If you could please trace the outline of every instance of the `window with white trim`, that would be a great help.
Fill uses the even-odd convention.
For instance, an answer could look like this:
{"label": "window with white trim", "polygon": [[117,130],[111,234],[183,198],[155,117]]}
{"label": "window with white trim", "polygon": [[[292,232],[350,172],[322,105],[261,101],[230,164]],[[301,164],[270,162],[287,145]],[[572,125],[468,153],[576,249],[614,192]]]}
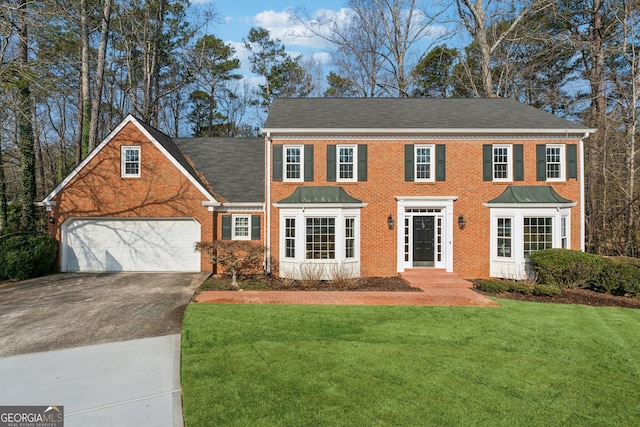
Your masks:
{"label": "window with white trim", "polygon": [[561,248],[564,249],[568,249],[568,239],[567,220],[567,216],[562,216],[561,221]]}
{"label": "window with white trim", "polygon": [[512,145],[492,145],[493,171],[493,181],[511,181],[512,179],[511,175],[512,167]]}
{"label": "window with white trim", "polygon": [[306,218],[306,260],[317,259],[335,259],[336,255],[335,248],[336,239],[335,218],[316,217]]}
{"label": "window with white trim", "polygon": [[251,215],[232,215],[232,240],[251,240],[250,226],[251,227]]}
{"label": "window with white trim", "polygon": [[303,146],[284,146],[284,181],[303,181],[302,167],[303,163]]}
{"label": "window with white trim", "polygon": [[295,228],[296,226],[296,222],[295,218],[285,218],[284,231],[284,258],[295,258],[296,254],[295,250],[296,242],[295,243],[296,232]]}
{"label": "window with white trim", "polygon": [[345,218],[345,258],[350,259],[355,258],[355,218]]}
{"label": "window with white trim", "polygon": [[532,253],[544,249],[553,248],[553,217],[523,217],[523,244],[524,256],[527,257]]}
{"label": "window with white trim", "polygon": [[434,145],[414,145],[415,153],[414,157],[415,161],[415,181],[434,181],[435,172]]}
{"label": "window with white trim", "polygon": [[139,146],[121,146],[121,176],[124,178],[135,178],[140,177],[140,151],[141,151]]}
{"label": "window with white trim", "polygon": [[497,256],[503,258],[511,258],[512,254],[512,218],[497,218]]}
{"label": "window with white trim", "polygon": [[357,181],[357,152],[355,144],[346,146],[342,145],[338,145],[336,150],[337,158],[338,172],[337,181]]}
{"label": "window with white trim", "polygon": [[564,154],[564,147],[563,143],[558,145],[546,145],[546,179],[550,181],[565,181],[564,171],[565,167],[564,162],[565,155]]}

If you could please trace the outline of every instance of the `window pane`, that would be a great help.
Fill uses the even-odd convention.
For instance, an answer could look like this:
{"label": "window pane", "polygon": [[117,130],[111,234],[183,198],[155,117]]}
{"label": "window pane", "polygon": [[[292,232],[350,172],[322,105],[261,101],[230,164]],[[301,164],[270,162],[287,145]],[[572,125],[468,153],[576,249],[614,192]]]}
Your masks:
{"label": "window pane", "polygon": [[547,179],[558,179],[562,177],[561,172],[561,147],[546,147],[546,163]]}
{"label": "window pane", "polygon": [[125,175],[139,175],[140,157],[140,152],[139,148],[124,148],[124,171]]}
{"label": "window pane", "polygon": [[511,249],[512,241],[511,237],[512,233],[512,222],[511,218],[498,218],[497,233],[497,257],[511,257]]}
{"label": "window pane", "polygon": [[431,179],[431,147],[416,147],[416,179]]}
{"label": "window pane", "polygon": [[353,147],[339,147],[339,156],[338,160],[339,168],[339,179],[353,179],[354,175],[354,151]]}
{"label": "window pane", "polygon": [[508,179],[509,177],[508,170],[509,172],[509,162],[508,147],[494,147],[493,152],[493,157],[494,179]]}
{"label": "window pane", "polygon": [[345,258],[355,258],[355,218],[345,218]]}
{"label": "window pane", "polygon": [[285,218],[285,258],[295,258],[295,218]]}
{"label": "window pane", "polygon": [[335,218],[306,218],[306,259],[335,259]]}
{"label": "window pane", "polygon": [[524,254],[526,258],[531,253],[543,249],[552,248],[553,237],[552,218],[548,217],[524,217],[524,233],[523,237],[524,243]]}
{"label": "window pane", "polygon": [[301,175],[301,147],[287,147],[285,154],[285,171],[287,179],[300,179]]}
{"label": "window pane", "polygon": [[249,237],[249,217],[244,216],[240,217],[234,217],[234,237]]}

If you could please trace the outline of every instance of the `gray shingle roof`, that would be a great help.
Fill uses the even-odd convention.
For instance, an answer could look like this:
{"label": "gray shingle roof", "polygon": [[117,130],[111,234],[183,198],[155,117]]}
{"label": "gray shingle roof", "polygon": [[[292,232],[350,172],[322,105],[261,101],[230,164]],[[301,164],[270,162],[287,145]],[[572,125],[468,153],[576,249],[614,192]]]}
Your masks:
{"label": "gray shingle roof", "polygon": [[311,98],[284,99],[273,100],[264,129],[267,131],[271,129],[345,129],[349,130],[368,129],[438,129],[446,130],[467,129],[478,129],[489,130],[494,129],[579,130],[587,130],[585,126],[567,120],[530,106],[509,99],[495,98],[449,99],[415,98]]}
{"label": "gray shingle roof", "polygon": [[265,194],[264,182],[265,160],[265,150],[264,139],[260,138],[178,138],[174,139],[176,147],[193,162],[198,172],[202,173],[215,192],[223,197],[229,202],[241,203],[246,202],[264,202]]}

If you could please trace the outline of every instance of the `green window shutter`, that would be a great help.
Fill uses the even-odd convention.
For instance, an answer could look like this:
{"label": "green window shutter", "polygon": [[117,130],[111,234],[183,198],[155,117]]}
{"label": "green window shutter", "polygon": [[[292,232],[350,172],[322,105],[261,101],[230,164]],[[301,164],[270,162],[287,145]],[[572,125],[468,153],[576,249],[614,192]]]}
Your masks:
{"label": "green window shutter", "polygon": [[314,181],[314,150],[313,152],[314,146],[312,145],[304,145],[304,181]]}
{"label": "green window shutter", "polygon": [[404,158],[405,168],[405,181],[414,181],[414,144],[406,144],[405,147],[405,154]]}
{"label": "green window shutter", "polygon": [[272,181],[283,181],[283,145],[279,144],[274,144],[272,147]]}
{"label": "green window shutter", "polygon": [[251,240],[259,240],[260,238],[260,222],[261,220],[260,215],[252,215],[251,218]]}
{"label": "green window shutter", "polygon": [[542,144],[538,144],[536,147],[536,176],[538,181],[546,181],[546,145]]}
{"label": "green window shutter", "polygon": [[231,236],[232,232],[231,230],[232,224],[232,219],[231,215],[223,215],[222,218],[222,240],[231,240]]}
{"label": "green window shutter", "polygon": [[358,150],[358,178],[357,176],[358,181],[367,181],[368,177],[368,146],[365,144],[359,144],[357,148]]}
{"label": "green window shutter", "polygon": [[570,144],[566,146],[567,150],[567,179],[578,179],[577,164],[577,144]]}
{"label": "green window shutter", "polygon": [[336,145],[327,145],[327,181],[332,182],[336,182],[337,170],[337,159],[336,157],[337,153],[337,149]]}
{"label": "green window shutter", "polygon": [[483,181],[493,181],[493,164],[492,160],[493,154],[493,148],[491,144],[484,144],[482,148],[483,152]]}
{"label": "green window shutter", "polygon": [[524,159],[523,144],[517,144],[513,146],[513,171],[514,181],[524,181]]}
{"label": "green window shutter", "polygon": [[435,177],[436,181],[446,181],[446,145],[442,144],[437,144],[435,147],[435,155],[436,163],[435,168],[436,172],[435,173]]}

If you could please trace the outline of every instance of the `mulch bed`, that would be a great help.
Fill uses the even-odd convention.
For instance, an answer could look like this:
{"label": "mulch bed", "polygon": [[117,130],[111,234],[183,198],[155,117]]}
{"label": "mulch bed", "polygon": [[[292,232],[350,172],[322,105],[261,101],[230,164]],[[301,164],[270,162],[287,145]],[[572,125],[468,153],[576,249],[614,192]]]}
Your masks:
{"label": "mulch bed", "polygon": [[485,292],[474,287],[475,291],[484,295],[495,296],[501,298],[524,301],[570,304],[578,304],[592,306],[598,306],[630,308],[640,308],[640,299],[606,294],[583,289],[563,289],[559,295],[551,296],[545,296],[527,295],[509,292],[497,294]]}
{"label": "mulch bed", "polygon": [[371,277],[337,281],[296,281],[277,278],[263,279],[265,278],[248,278],[243,280],[239,280],[239,289],[234,289],[231,285],[231,279],[226,276],[209,278],[201,290],[237,290],[242,289],[246,291],[253,290],[309,291],[364,291],[369,292],[373,291],[388,292],[422,292],[421,289],[409,286],[408,283],[399,277]]}

